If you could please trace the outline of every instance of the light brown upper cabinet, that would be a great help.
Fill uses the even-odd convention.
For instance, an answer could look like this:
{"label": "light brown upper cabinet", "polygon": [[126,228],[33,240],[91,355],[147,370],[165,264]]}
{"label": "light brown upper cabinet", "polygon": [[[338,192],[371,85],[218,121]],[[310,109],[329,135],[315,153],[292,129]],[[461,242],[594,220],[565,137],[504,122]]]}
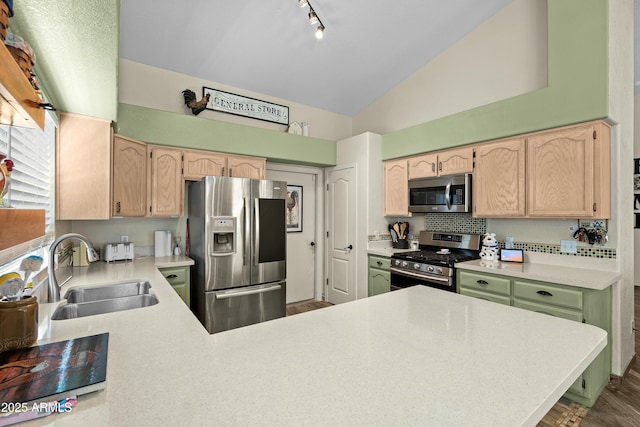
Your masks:
{"label": "light brown upper cabinet", "polygon": [[112,216],[135,217],[145,216],[147,211],[147,147],[144,143],[115,134],[113,138],[113,191]]}
{"label": "light brown upper cabinet", "polygon": [[432,153],[409,158],[408,161],[408,179],[424,178],[429,177],[441,176],[473,172],[473,147],[468,146],[463,148],[448,150],[436,153]]}
{"label": "light brown upper cabinet", "polygon": [[494,218],[501,217],[525,217],[525,138],[516,138],[475,145],[476,163],[473,178],[472,194],[473,204],[473,216]]}
{"label": "light brown upper cabinet", "polygon": [[56,164],[56,219],[65,220],[94,219],[108,219],[112,217],[145,216],[147,207],[146,195],[147,175],[147,153],[146,144],[118,135],[112,135],[111,121],[68,113],[60,113],[60,122],[58,132]]}
{"label": "light brown upper cabinet", "polygon": [[112,133],[111,122],[107,120],[67,113],[59,113],[58,137],[56,144],[56,219],[63,220],[86,219],[110,219],[111,213]]}
{"label": "light brown upper cabinet", "polygon": [[383,166],[384,184],[384,216],[400,216],[407,217],[412,215],[408,211],[408,166],[407,159],[400,159],[398,160],[385,161]]}
{"label": "light brown upper cabinet", "polygon": [[266,159],[253,157],[229,155],[227,156],[228,176],[233,177],[239,177],[255,179],[265,179],[266,163]]}
{"label": "light brown upper cabinet", "polygon": [[527,216],[532,217],[552,217],[575,218],[595,217],[601,219],[610,218],[610,128],[605,122],[597,121],[528,135],[526,152],[527,160]]}
{"label": "light brown upper cabinet", "polygon": [[184,150],[184,171],[183,176],[185,180],[199,180],[206,176],[228,176],[249,178],[256,179],[265,179],[266,163],[266,159],[262,158],[243,156],[231,155],[200,150]]}
{"label": "light brown upper cabinet", "polygon": [[150,203],[149,212],[149,216],[166,217],[179,216],[183,216],[183,192],[184,182],[182,178],[182,150],[169,147],[149,145],[147,147],[149,158],[147,188],[147,197]]}
{"label": "light brown upper cabinet", "polygon": [[186,180],[200,180],[205,176],[224,176],[227,169],[227,156],[223,154],[198,150],[183,150],[184,161],[183,168],[184,168],[183,177]]}
{"label": "light brown upper cabinet", "polygon": [[518,137],[475,145],[476,158],[473,179],[473,190],[474,216],[491,218],[506,217],[551,218],[593,218],[604,219],[610,217],[610,128],[605,122],[597,121],[540,132],[522,135]]}

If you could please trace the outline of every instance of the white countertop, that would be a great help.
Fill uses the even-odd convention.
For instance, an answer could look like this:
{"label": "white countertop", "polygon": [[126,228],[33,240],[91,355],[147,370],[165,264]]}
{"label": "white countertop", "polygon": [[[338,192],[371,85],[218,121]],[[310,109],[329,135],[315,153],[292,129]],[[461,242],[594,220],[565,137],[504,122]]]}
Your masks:
{"label": "white countertop", "polygon": [[461,269],[508,276],[532,280],[536,280],[579,287],[598,290],[602,290],[607,288],[620,279],[620,273],[608,270],[582,268],[566,266],[527,262],[523,263],[513,263],[497,261],[488,261],[480,259],[458,263],[454,267]]}
{"label": "white countertop", "polygon": [[403,249],[397,249],[392,247],[391,241],[387,240],[385,241],[377,241],[368,243],[367,252],[369,254],[382,256],[387,257],[391,257],[394,253],[411,252],[419,250],[415,248]]}
{"label": "white countertop", "polygon": [[58,303],[40,305],[39,344],[105,332],[110,332],[106,390],[82,396],[74,410],[33,421],[31,425],[82,426],[145,425],[377,425],[500,426],[535,425],[606,345],[606,333],[596,327],[420,286],[225,332],[210,336],[156,269],[152,258],[117,264],[96,263],[76,270],[74,279],[61,290],[72,287],[133,278],[149,280],[160,302],[156,306],[70,320],[50,321],[50,316]]}
{"label": "white countertop", "polygon": [[185,256],[179,255],[181,256],[170,255],[172,256],[161,257],[157,257],[153,258],[154,264],[157,268],[178,267],[194,265],[194,260]]}

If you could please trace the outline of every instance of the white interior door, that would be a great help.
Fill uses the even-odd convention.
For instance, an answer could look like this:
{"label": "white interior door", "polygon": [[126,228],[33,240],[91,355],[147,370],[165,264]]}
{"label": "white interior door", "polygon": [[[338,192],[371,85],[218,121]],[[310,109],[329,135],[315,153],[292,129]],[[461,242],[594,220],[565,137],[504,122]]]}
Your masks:
{"label": "white interior door", "polygon": [[334,304],[356,300],[356,251],[354,247],[356,234],[356,174],[355,165],[333,170],[328,179],[328,268],[327,275],[328,281],[327,300]]}
{"label": "white interior door", "polygon": [[289,186],[296,186],[297,198],[290,201],[291,210],[286,211],[289,220],[300,225],[294,228],[302,231],[287,231],[287,287],[286,300],[287,304],[315,298],[315,259],[317,246],[315,241],[316,231],[316,174],[267,170],[267,179],[271,180],[286,181]]}

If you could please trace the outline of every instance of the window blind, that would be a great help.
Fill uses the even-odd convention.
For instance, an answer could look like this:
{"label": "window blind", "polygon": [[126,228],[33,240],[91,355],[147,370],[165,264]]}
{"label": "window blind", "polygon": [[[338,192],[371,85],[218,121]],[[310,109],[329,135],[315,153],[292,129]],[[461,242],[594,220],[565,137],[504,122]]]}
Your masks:
{"label": "window blind", "polygon": [[48,235],[53,235],[55,220],[55,190],[54,186],[55,152],[55,132],[56,126],[53,119],[46,113],[44,130],[37,128],[27,128],[4,125],[0,125],[0,153],[4,154],[14,162],[14,167],[11,173],[9,191],[5,198],[13,208],[24,209],[44,209],[46,213],[46,223],[45,230]]}

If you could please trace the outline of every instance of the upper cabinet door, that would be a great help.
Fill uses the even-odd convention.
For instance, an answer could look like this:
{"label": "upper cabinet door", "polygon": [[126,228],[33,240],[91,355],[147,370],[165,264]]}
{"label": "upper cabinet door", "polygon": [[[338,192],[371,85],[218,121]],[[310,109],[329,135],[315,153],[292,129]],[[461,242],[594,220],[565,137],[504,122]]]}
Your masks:
{"label": "upper cabinet door", "polygon": [[438,175],[440,176],[458,174],[469,173],[473,172],[473,147],[466,147],[464,148],[444,151],[438,154]]}
{"label": "upper cabinet door", "polygon": [[183,197],[182,160],[182,149],[163,148],[156,146],[149,146],[150,160],[149,176],[150,188],[150,216],[168,217],[175,216],[181,216],[183,211]]}
{"label": "upper cabinet door", "polygon": [[408,159],[408,179],[424,178],[467,173],[473,172],[473,147],[466,147],[464,148],[448,150],[436,153],[412,157]]}
{"label": "upper cabinet door", "polygon": [[266,161],[264,158],[260,158],[239,156],[227,156],[228,176],[233,177],[239,177],[255,179],[265,179]]}
{"label": "upper cabinet door", "polygon": [[434,177],[438,175],[438,154],[428,154],[409,158],[408,161],[408,179],[424,178],[429,177]]}
{"label": "upper cabinet door", "polygon": [[412,215],[408,211],[408,166],[406,158],[401,160],[387,161],[384,162],[384,216],[402,216],[407,217]]}
{"label": "upper cabinet door", "polygon": [[477,145],[475,149],[476,155],[472,194],[474,208],[472,216],[493,218],[500,217],[525,217],[525,138],[518,138]]}
{"label": "upper cabinet door", "polygon": [[67,113],[60,113],[60,119],[56,149],[56,219],[64,220],[85,219],[109,219],[111,215],[111,200],[112,136],[111,122],[107,120]]}
{"label": "upper cabinet door", "polygon": [[527,141],[527,204],[528,216],[535,217],[560,217],[571,218],[594,217],[594,126],[588,124],[531,135]]}
{"label": "upper cabinet door", "polygon": [[184,150],[183,154],[184,156],[183,165],[184,169],[183,176],[184,180],[200,180],[205,176],[224,176],[228,170],[227,167],[227,156],[222,154],[211,152],[195,150]]}
{"label": "upper cabinet door", "polygon": [[113,163],[112,190],[113,194],[112,201],[112,216],[134,217],[146,215],[147,157],[147,144],[117,135],[113,136]]}

